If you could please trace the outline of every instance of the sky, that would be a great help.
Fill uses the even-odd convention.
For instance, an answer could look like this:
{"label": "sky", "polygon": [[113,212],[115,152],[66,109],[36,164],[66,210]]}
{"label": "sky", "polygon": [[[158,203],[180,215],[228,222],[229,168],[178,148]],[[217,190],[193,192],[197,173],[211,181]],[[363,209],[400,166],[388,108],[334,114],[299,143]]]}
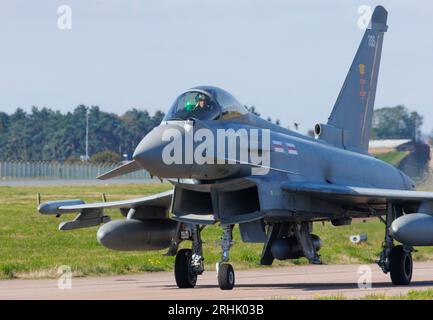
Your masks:
{"label": "sky", "polygon": [[[73,110],[78,104],[97,105],[103,110],[120,114],[133,107],[150,110],[151,114],[158,109],[166,111],[181,92],[196,85],[215,85],[228,90],[244,104],[255,106],[262,116],[280,120],[283,126],[293,126],[294,122],[300,123],[300,131],[305,132],[319,122],[326,122],[334,104],[364,31],[359,26],[360,17],[359,6],[383,4],[388,11],[388,31],[385,36],[375,108],[402,104],[424,116],[423,132],[430,133],[433,127],[433,2],[429,0],[421,1],[385,0],[381,1],[327,0],[271,1],[245,0],[169,0],[81,0],[43,1],[1,0],[0,5],[0,110],[11,114],[18,106],[29,111],[33,105],[51,108],[65,112]],[[61,10],[63,5],[69,6],[71,19]]]}

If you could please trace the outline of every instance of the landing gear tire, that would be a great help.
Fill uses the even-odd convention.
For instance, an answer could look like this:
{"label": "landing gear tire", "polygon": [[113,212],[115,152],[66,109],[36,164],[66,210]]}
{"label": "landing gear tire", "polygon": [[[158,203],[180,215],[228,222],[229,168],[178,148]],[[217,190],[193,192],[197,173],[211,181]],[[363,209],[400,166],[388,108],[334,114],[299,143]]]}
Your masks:
{"label": "landing gear tire", "polygon": [[234,286],[235,282],[235,275],[234,270],[231,264],[230,264],[224,263],[226,264],[221,264],[218,271],[218,283],[221,290],[232,290]]}
{"label": "landing gear tire", "polygon": [[390,274],[393,285],[407,285],[411,282],[413,267],[413,262],[412,258],[411,253],[404,250],[403,246],[397,245],[392,248],[390,255]]}
{"label": "landing gear tire", "polygon": [[174,270],[176,283],[179,288],[194,288],[196,284],[197,280],[197,274],[193,272],[192,265],[191,266],[192,250],[190,249],[180,249],[176,255],[175,264]]}

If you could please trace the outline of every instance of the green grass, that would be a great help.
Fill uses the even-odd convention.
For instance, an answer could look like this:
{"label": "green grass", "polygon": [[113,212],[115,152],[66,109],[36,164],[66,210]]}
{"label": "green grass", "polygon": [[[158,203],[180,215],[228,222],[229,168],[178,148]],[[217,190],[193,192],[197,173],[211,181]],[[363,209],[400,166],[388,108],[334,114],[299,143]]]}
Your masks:
{"label": "green grass", "polygon": [[375,157],[381,160],[389,163],[395,166],[398,166],[403,159],[411,152],[408,151],[393,151],[389,152],[381,154],[376,154]]}
{"label": "green grass", "polygon": [[[433,289],[425,289],[423,290],[410,290],[406,293],[397,295],[377,294],[368,294],[359,298],[348,297],[341,293],[334,295],[316,295],[311,298],[314,300],[433,300]],[[297,300],[296,297],[290,296],[276,296],[271,298],[271,300]]]}
{"label": "green grass", "polygon": [[[398,295],[374,294],[369,294],[359,298],[353,300],[433,300],[433,289],[426,289],[424,290],[409,290],[407,293]],[[316,297],[313,299],[320,300],[345,300],[349,299],[345,296],[340,294],[339,295],[323,296]]]}
{"label": "green grass", "polygon": [[[72,231],[57,231],[58,224],[62,221],[74,219],[74,214],[65,215],[57,219],[53,216],[43,216],[36,212],[36,193],[41,192],[42,201],[81,198],[87,202],[100,201],[102,192],[106,193],[108,200],[120,200],[160,192],[171,187],[166,184],[132,185],[29,187],[0,187],[0,279],[23,278],[56,277],[58,266],[69,265],[76,276],[136,273],[152,271],[171,271],[175,258],[163,256],[164,251],[140,252],[124,252],[112,251],[101,246],[96,239],[97,227]],[[361,221],[355,222],[350,226],[334,227],[328,223],[324,225],[316,223],[314,232],[322,237],[324,245],[320,253],[325,264],[348,263],[372,263],[377,259],[383,237],[384,225],[377,220],[370,220],[365,223]],[[231,260],[237,269],[260,267],[258,263],[262,248],[262,244],[247,244],[241,242],[237,226],[234,233],[235,243],[231,251]],[[205,228],[203,232],[205,263],[208,270],[213,269],[220,256],[220,248],[218,244],[222,230],[216,225]],[[433,248],[422,248],[414,256],[414,260],[424,260],[433,258]],[[368,241],[357,245],[351,243],[348,238],[350,234],[368,233]],[[307,260],[303,258],[289,261],[275,261],[273,265],[280,266],[306,264]],[[123,218],[117,210],[106,210],[113,220]],[[190,242],[185,242],[183,246],[189,246]]]}

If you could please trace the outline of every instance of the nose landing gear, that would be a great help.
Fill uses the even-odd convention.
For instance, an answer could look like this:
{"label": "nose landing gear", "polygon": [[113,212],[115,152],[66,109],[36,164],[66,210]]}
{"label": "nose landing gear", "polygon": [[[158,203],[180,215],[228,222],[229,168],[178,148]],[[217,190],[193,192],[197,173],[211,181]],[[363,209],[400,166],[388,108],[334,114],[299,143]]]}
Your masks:
{"label": "nose landing gear", "polygon": [[224,225],[223,228],[223,235],[221,241],[221,249],[222,247],[221,259],[216,266],[218,278],[218,284],[221,290],[232,290],[235,284],[235,275],[234,270],[231,264],[227,263],[229,260],[229,252],[231,247],[233,243],[232,239],[232,235],[233,225]]}

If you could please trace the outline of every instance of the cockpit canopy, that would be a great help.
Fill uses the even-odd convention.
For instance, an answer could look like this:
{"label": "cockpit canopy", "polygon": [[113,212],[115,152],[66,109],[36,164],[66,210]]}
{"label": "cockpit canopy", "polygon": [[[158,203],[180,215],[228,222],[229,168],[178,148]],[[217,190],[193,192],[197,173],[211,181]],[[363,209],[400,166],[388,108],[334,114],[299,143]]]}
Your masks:
{"label": "cockpit canopy", "polygon": [[199,86],[188,90],[179,96],[174,103],[166,115],[163,121],[174,120],[181,120],[194,119],[194,118],[202,120],[220,120],[234,118],[244,114],[248,113],[244,106],[238,101],[231,94],[224,90],[219,88],[207,86]]}

